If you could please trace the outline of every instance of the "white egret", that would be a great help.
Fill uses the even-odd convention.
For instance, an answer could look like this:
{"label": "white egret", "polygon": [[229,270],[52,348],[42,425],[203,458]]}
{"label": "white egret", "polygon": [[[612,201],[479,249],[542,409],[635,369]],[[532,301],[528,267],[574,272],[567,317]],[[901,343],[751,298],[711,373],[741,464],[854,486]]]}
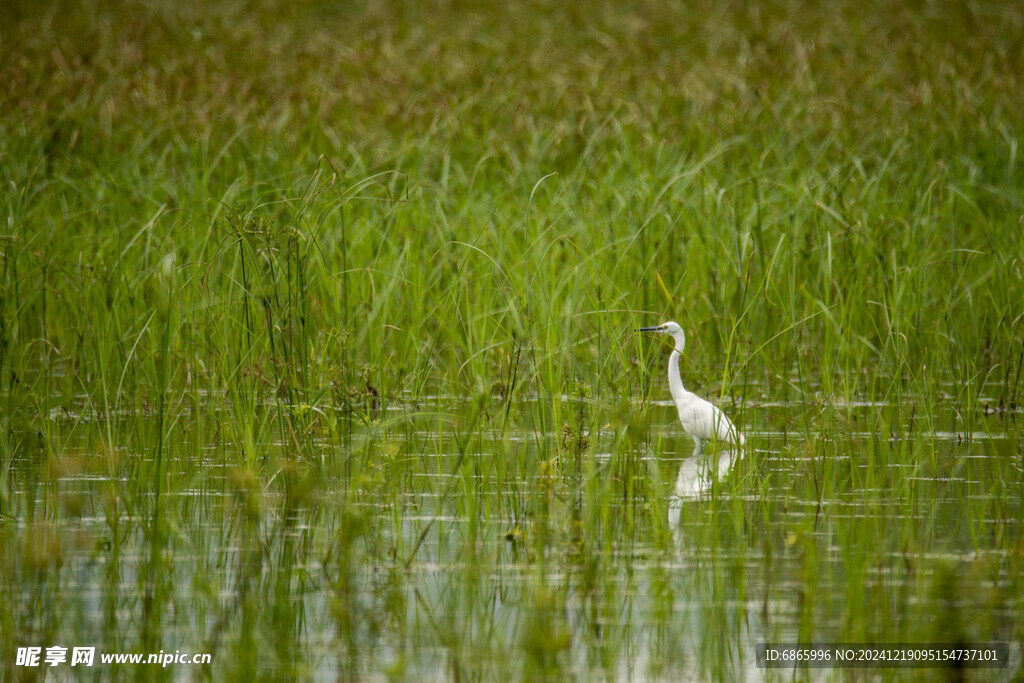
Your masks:
{"label": "white egret", "polygon": [[675,346],[669,358],[668,371],[669,388],[677,409],[684,430],[694,438],[696,445],[695,453],[701,453],[704,440],[713,440],[728,442],[741,447],[746,440],[730,420],[718,407],[687,390],[682,383],[679,368],[679,360],[685,346],[685,336],[681,327],[675,322],[667,322],[659,326],[642,328],[636,331],[669,334],[674,338]]}

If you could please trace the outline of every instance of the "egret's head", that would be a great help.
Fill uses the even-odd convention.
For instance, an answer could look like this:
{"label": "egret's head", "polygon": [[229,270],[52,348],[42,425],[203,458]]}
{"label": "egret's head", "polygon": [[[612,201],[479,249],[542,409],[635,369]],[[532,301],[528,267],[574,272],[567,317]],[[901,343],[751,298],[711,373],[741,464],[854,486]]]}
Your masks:
{"label": "egret's head", "polygon": [[675,346],[676,350],[682,353],[685,345],[685,335],[681,327],[676,322],[666,322],[660,325],[652,327],[641,328],[637,331],[643,332],[660,333],[668,334],[672,336],[675,342]]}

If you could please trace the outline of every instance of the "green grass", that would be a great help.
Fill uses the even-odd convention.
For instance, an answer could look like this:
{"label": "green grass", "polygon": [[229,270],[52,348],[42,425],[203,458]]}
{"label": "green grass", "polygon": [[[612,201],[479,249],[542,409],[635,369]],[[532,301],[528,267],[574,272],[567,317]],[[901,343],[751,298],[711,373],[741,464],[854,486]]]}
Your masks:
{"label": "green grass", "polygon": [[[1021,403],[1024,360],[1024,166],[1021,162],[1024,12],[1015,3],[847,3],[819,8],[788,3],[447,3],[367,4],[154,2],[8,4],[0,32],[0,520],[0,598],[13,607],[0,620],[7,678],[18,646],[95,645],[101,650],[213,652],[211,667],[165,669],[167,677],[732,678],[742,673],[755,640],[1022,641]],[[631,331],[669,318],[681,323],[690,338],[682,367],[686,385],[724,406],[754,448],[702,501],[674,502],[672,485],[691,446],[667,406],[664,347]],[[151,675],[148,670],[108,666],[100,676]]]}

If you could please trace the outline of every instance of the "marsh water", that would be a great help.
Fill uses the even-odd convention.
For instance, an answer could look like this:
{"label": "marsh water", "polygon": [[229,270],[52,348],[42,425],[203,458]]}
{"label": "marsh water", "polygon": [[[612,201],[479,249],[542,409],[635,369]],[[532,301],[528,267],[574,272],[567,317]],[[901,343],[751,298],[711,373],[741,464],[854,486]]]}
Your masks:
{"label": "marsh water", "polygon": [[[968,431],[954,413],[926,420],[949,429],[923,431],[908,419],[903,433],[881,428],[879,415],[895,407],[868,401],[833,404],[757,400],[727,408],[746,426],[748,449],[695,455],[669,400],[631,406],[650,415],[646,436],[605,425],[585,398],[562,396],[557,399],[588,419],[568,420],[559,429],[522,431],[467,416],[477,410],[448,397],[400,401],[320,432],[291,457],[294,439],[277,433],[257,450],[278,453],[262,479],[241,463],[226,425],[232,418],[227,406],[204,396],[182,411],[160,455],[155,448],[102,447],[109,430],[138,429],[125,440],[151,444],[152,419],[134,421],[70,401],[50,412],[50,430],[11,464],[10,515],[1,522],[6,556],[3,587],[13,647],[95,646],[98,651],[211,653],[209,665],[106,665],[103,677],[223,678],[243,675],[358,680],[480,680],[539,677],[624,680],[791,679],[793,671],[756,669],[753,646],[758,642],[1012,642],[1009,668],[967,671],[980,679],[1009,678],[1020,666],[1022,586],[1019,414],[981,410]],[[873,670],[886,678],[947,677],[945,669]],[[145,483],[159,456],[170,485],[156,493]],[[841,670],[800,670],[796,678],[840,676]],[[91,677],[84,669],[65,666],[57,677]],[[828,430],[808,431],[826,410]]]}

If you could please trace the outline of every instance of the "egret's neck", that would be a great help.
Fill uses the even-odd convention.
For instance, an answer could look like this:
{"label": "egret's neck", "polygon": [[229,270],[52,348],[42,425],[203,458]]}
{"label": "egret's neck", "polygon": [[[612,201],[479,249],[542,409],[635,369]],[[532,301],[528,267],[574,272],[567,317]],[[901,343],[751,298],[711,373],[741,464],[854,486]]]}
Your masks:
{"label": "egret's neck", "polygon": [[670,355],[668,373],[670,391],[673,398],[677,402],[681,400],[686,396],[687,392],[682,382],[679,367],[680,353],[678,349],[674,349]]}

